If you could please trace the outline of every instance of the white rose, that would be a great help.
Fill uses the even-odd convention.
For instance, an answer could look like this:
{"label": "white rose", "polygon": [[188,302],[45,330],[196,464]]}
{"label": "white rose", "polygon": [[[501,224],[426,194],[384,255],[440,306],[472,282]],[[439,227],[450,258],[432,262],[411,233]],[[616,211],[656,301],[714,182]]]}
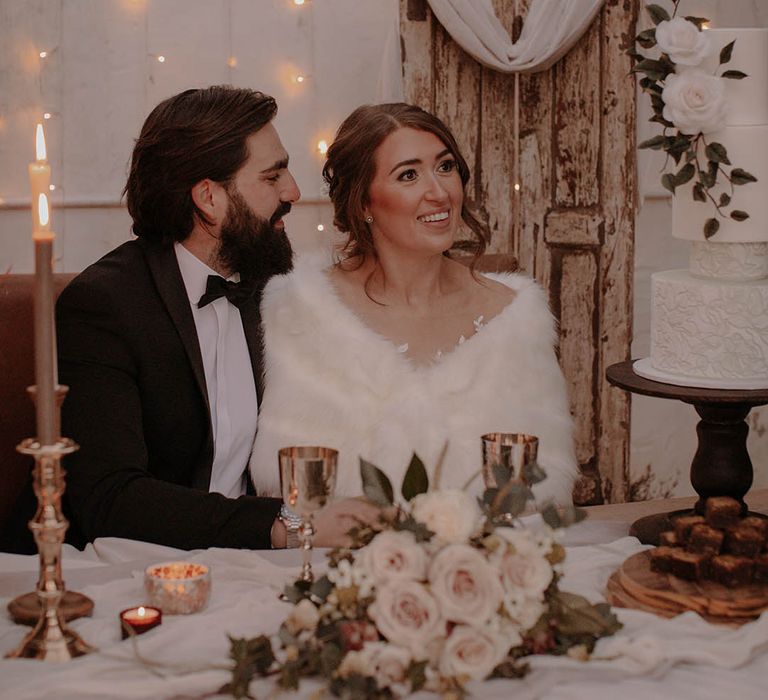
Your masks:
{"label": "white rose", "polygon": [[[504,606],[510,621],[511,628],[517,628],[524,631],[528,631],[534,626],[546,609],[544,602],[526,597],[522,590],[510,591],[505,590],[504,597]],[[511,644],[516,646],[516,641]]]}
{"label": "white rose", "polygon": [[318,623],[320,616],[318,609],[310,600],[304,598],[294,606],[286,621],[286,625],[291,632],[295,634],[303,630],[314,630]]}
{"label": "white rose", "polygon": [[503,592],[498,571],[490,565],[479,551],[467,545],[453,544],[445,547],[434,557],[429,569],[429,578],[432,594],[438,601],[443,617],[450,621],[482,624],[492,617],[502,602]]}
{"label": "white rose", "polygon": [[692,69],[679,74],[671,74],[667,76],[661,97],[664,102],[663,117],[670,121],[684,134],[695,135],[701,132],[705,134],[718,130],[726,123],[727,107],[725,100],[725,87],[723,79],[708,74],[698,69]]}
{"label": "white rose", "polygon": [[657,43],[662,52],[667,54],[674,63],[687,66],[697,66],[710,54],[711,50],[710,38],[707,32],[699,30],[695,24],[681,17],[677,17],[667,21],[662,21],[657,25],[655,34]]}
{"label": "white rose", "polygon": [[500,572],[502,584],[507,592],[515,595],[520,594],[530,600],[539,601],[543,599],[543,595],[553,578],[553,570],[537,538],[525,529],[515,528],[499,528],[498,531],[509,544],[505,547],[501,547],[494,553],[494,562]]}
{"label": "white rose", "polygon": [[456,677],[465,676],[478,680],[485,679],[491,672],[506,656],[509,649],[504,639],[493,632],[465,625],[459,625],[453,629],[443,648],[439,663],[439,669],[443,675]]}
{"label": "white rose", "polygon": [[348,651],[342,660],[336,672],[340,677],[345,678],[355,674],[365,676],[372,676],[374,672],[373,650],[363,646],[363,649],[359,650]]}
{"label": "white rose", "polygon": [[415,519],[426,525],[441,540],[447,543],[465,543],[475,531],[480,523],[482,514],[476,501],[473,497],[461,490],[446,490],[429,492],[416,496],[412,501],[412,513]]}
{"label": "white rose", "polygon": [[378,589],[375,601],[369,606],[368,613],[381,634],[389,641],[406,647],[420,658],[424,658],[427,646],[432,640],[445,634],[445,622],[441,616],[437,602],[420,582],[394,579],[389,581]]}
{"label": "white rose", "polygon": [[365,645],[365,649],[372,651],[372,667],[373,675],[380,688],[394,687],[402,690],[404,695],[407,689],[402,686],[406,679],[406,672],[413,658],[411,652],[404,647],[393,644],[381,642],[376,642]]}
{"label": "white rose", "polygon": [[414,535],[410,532],[385,530],[377,535],[367,546],[360,550],[355,561],[355,567],[359,567],[379,584],[391,579],[416,580],[422,580],[426,577],[427,555],[423,548],[417,543]]}

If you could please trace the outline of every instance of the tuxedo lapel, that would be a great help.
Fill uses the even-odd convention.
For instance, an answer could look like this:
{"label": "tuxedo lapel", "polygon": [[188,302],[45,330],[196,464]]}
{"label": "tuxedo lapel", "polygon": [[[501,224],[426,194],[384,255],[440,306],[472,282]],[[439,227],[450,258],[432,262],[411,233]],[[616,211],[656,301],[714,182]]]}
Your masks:
{"label": "tuxedo lapel", "polygon": [[261,324],[260,305],[261,294],[264,284],[259,284],[255,293],[240,309],[244,332],[249,351],[259,406],[261,405],[264,385],[263,350],[262,323]]}
{"label": "tuxedo lapel", "polygon": [[143,248],[147,262],[158,292],[176,328],[191,365],[195,380],[207,410],[209,418],[208,435],[205,447],[195,468],[191,486],[205,491],[209,489],[214,450],[207,387],[200,345],[191,308],[174,250],[173,246],[161,247],[152,245],[139,237],[138,242]]}

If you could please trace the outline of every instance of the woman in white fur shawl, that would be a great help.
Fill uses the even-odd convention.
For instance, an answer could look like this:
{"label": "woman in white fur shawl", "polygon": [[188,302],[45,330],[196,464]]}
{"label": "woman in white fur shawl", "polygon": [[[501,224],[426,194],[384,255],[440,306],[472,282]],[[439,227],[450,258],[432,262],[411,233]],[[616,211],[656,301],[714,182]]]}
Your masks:
{"label": "woman in white fur shawl", "polygon": [[[326,270],[317,258],[304,257],[290,275],[272,278],[263,293],[262,312],[264,327],[266,385],[250,469],[259,494],[280,495],[276,451],[287,445],[323,445],[339,449],[338,495],[360,495],[359,456],[377,465],[398,485],[414,450],[431,470],[447,441],[440,486],[461,488],[481,466],[481,435],[492,431],[528,433],[539,437],[539,460],[549,477],[533,488],[538,502],[550,499],[569,504],[576,470],[566,388],[554,351],[556,331],[544,294],[532,279],[518,274],[480,275],[446,255],[454,245],[461,220],[473,231],[476,256],[486,247],[481,228],[464,203],[464,189],[471,174],[451,132],[436,117],[412,105],[391,104],[359,107],[343,122],[329,151],[323,173],[335,208],[335,226],[348,237],[340,262]],[[484,486],[478,477],[470,488],[478,493]]]}

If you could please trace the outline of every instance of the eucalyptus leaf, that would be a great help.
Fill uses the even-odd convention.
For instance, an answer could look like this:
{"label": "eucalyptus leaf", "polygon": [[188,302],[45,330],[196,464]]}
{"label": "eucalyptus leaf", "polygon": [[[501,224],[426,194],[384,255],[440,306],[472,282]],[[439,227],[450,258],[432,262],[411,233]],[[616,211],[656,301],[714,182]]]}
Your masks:
{"label": "eucalyptus leaf", "polygon": [[685,16],[686,20],[695,24],[700,31],[705,24],[710,21],[706,18],[699,17],[693,16]]}
{"label": "eucalyptus leaf", "polygon": [[718,220],[714,218],[710,218],[705,222],[704,229],[704,237],[708,240],[716,234],[719,229],[720,225]]}
{"label": "eucalyptus leaf", "polygon": [[598,637],[615,633],[622,627],[616,616],[610,611],[610,606],[604,603],[593,605],[583,596],[563,591],[558,591],[552,598],[553,607],[557,607],[558,631],[564,635],[579,635],[590,634]]}
{"label": "eucalyptus leaf", "polygon": [[669,21],[670,17],[669,13],[662,7],[658,5],[654,4],[646,5],[646,9],[652,21],[657,25],[662,21]]}
{"label": "eucalyptus leaf", "polygon": [[333,584],[326,575],[324,575],[316,580],[310,587],[310,595],[324,603],[333,588]]}
{"label": "eucalyptus leaf", "polygon": [[426,469],[421,459],[414,452],[402,483],[401,492],[405,500],[409,501],[417,495],[427,492],[429,487],[429,481]]}
{"label": "eucalyptus leaf", "polygon": [[428,663],[426,659],[421,661],[411,661],[405,673],[406,678],[409,680],[411,688],[411,692],[415,693],[422,689],[426,683],[426,675],[425,670]]}
{"label": "eucalyptus leaf", "polygon": [[588,516],[586,511],[571,504],[564,507],[561,516],[562,526],[567,527],[582,521]]}
{"label": "eucalyptus leaf", "polygon": [[695,165],[689,162],[684,165],[674,176],[674,184],[677,186],[682,185],[690,181],[693,177],[696,171]]}
{"label": "eucalyptus leaf", "polygon": [[536,461],[523,466],[523,479],[527,484],[532,485],[540,482],[547,478],[546,472]]}
{"label": "eucalyptus leaf", "polygon": [[516,483],[502,490],[503,497],[498,505],[496,513],[501,514],[508,514],[514,517],[523,512],[530,495],[530,489],[523,484]]}
{"label": "eucalyptus leaf", "polygon": [[638,34],[636,38],[637,43],[644,48],[647,49],[654,47],[656,44],[656,32],[655,27],[643,31]]}
{"label": "eucalyptus leaf", "polygon": [[749,183],[758,181],[756,177],[750,173],[740,168],[733,168],[730,173],[730,178],[733,185],[743,185]]}
{"label": "eucalyptus leaf", "polygon": [[381,469],[361,458],[360,459],[360,470],[364,493],[367,498],[379,506],[386,507],[393,505],[394,501],[394,494],[391,482]]}
{"label": "eucalyptus leaf", "polygon": [[738,70],[727,70],[720,76],[724,78],[740,80],[744,78],[748,77],[748,74]]}
{"label": "eucalyptus leaf", "polygon": [[501,488],[509,481],[512,476],[512,473],[510,469],[500,464],[493,464],[491,468],[494,479],[497,487]]}
{"label": "eucalyptus leaf", "polygon": [[542,519],[553,529],[557,529],[561,527],[561,518],[555,505],[551,503],[548,503],[541,512]]}
{"label": "eucalyptus leaf", "polygon": [[694,184],[692,192],[693,192],[693,200],[701,202],[706,202],[707,200],[705,192],[703,186],[698,182]]}
{"label": "eucalyptus leaf", "polygon": [[710,161],[718,163],[723,163],[727,165],[731,164],[725,147],[721,144],[717,142],[712,142],[706,146],[705,153],[706,156]]}
{"label": "eucalyptus leaf", "polygon": [[740,222],[745,220],[749,218],[749,214],[747,212],[740,210],[734,210],[730,213],[730,217],[734,220]]}
{"label": "eucalyptus leaf", "polygon": [[731,60],[733,50],[735,43],[735,39],[721,49],[719,57],[719,62],[721,65],[727,63]]}
{"label": "eucalyptus leaf", "polygon": [[666,141],[666,137],[662,135],[657,135],[640,143],[638,146],[639,149],[644,149],[659,150],[665,145]]}
{"label": "eucalyptus leaf", "polygon": [[343,653],[338,645],[331,643],[324,643],[320,653],[320,668],[323,675],[327,678],[331,677],[333,673],[339,666],[343,658]]}
{"label": "eucalyptus leaf", "polygon": [[719,202],[719,206],[722,207],[729,206],[727,205],[731,203],[731,198],[729,194],[728,194],[724,192],[720,194]]}

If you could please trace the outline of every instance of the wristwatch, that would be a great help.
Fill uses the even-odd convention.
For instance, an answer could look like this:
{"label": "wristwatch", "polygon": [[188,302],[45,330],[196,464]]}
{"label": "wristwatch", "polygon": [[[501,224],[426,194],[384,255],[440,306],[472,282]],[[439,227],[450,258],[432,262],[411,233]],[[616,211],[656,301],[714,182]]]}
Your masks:
{"label": "wristwatch", "polygon": [[283,503],[278,514],[278,519],[284,524],[286,531],[286,548],[296,548],[300,546],[300,540],[299,533],[302,523],[302,518]]}

